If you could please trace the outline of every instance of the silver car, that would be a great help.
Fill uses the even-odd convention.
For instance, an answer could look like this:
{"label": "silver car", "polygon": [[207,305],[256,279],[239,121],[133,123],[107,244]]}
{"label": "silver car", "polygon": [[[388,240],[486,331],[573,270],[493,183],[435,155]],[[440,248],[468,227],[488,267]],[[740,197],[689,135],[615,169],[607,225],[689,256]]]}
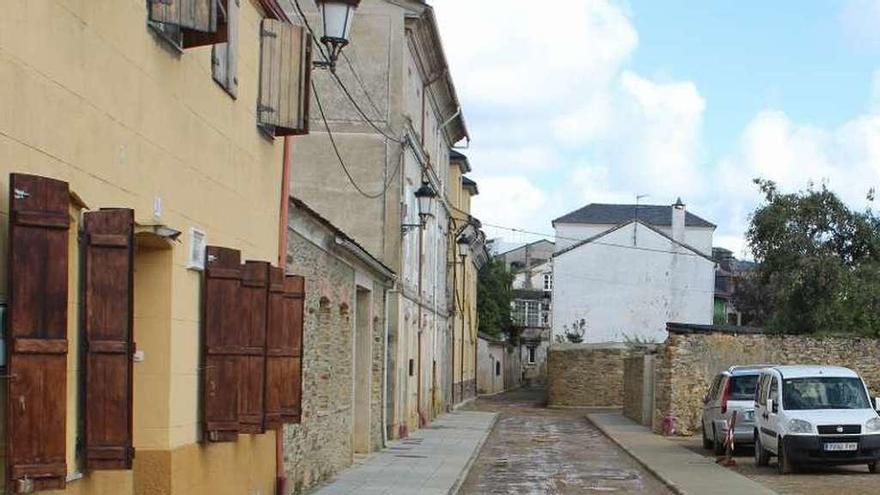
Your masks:
{"label": "silver car", "polygon": [[709,390],[704,399],[702,418],[702,428],[703,448],[712,449],[718,456],[725,452],[724,443],[733,414],[737,411],[737,419],[734,431],[734,443],[740,445],[754,443],[754,420],[755,408],[754,397],[760,371],[772,365],[751,365],[747,366],[733,366],[717,375],[713,380]]}

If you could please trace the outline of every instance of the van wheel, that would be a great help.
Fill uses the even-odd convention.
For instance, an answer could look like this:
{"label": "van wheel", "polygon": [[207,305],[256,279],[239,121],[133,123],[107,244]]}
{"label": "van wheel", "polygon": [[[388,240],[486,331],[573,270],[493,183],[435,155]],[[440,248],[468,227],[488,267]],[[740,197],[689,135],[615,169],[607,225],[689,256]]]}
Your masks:
{"label": "van wheel", "polygon": [[760,439],[760,435],[756,433],[755,447],[754,445],[755,455],[755,462],[756,466],[760,467],[764,467],[768,466],[769,462],[770,454],[763,446]]}
{"label": "van wheel", "polygon": [[780,475],[784,475],[793,473],[795,471],[793,463],[789,459],[785,452],[784,443],[783,439],[781,437],[778,444],[777,463],[777,470]]}
{"label": "van wheel", "polygon": [[703,426],[702,431],[702,443],[703,449],[707,450],[713,448],[713,443],[707,436],[707,434],[705,426]]}
{"label": "van wheel", "polygon": [[878,467],[878,461],[875,461],[868,463],[868,469],[871,474],[877,473]]}
{"label": "van wheel", "polygon": [[723,440],[719,440],[717,431],[713,425],[713,448],[714,454],[719,456],[725,454],[726,450],[724,445]]}

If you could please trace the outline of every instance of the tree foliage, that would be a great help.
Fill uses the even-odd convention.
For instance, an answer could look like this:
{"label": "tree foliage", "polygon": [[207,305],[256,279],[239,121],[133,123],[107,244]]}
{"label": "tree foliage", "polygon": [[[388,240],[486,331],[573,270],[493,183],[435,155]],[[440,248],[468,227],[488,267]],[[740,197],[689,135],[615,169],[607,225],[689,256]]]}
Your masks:
{"label": "tree foliage", "polygon": [[506,266],[502,260],[490,259],[490,261],[480,269],[478,280],[478,293],[477,306],[479,321],[479,331],[498,338],[512,328],[511,311],[513,273],[507,270]]}
{"label": "tree foliage", "polygon": [[880,336],[880,219],[869,209],[854,212],[824,185],[818,188],[812,186],[796,193],[782,194],[773,181],[755,180],[766,200],[752,215],[746,238],[759,266],[753,278],[746,278],[737,290],[734,301],[740,301],[759,323],[764,323],[768,328],[789,333],[838,333]]}

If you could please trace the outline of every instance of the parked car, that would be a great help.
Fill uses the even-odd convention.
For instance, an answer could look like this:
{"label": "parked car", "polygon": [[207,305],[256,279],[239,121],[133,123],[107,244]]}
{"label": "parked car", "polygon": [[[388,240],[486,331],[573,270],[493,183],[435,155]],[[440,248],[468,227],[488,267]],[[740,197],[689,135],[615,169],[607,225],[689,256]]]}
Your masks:
{"label": "parked car", "polygon": [[734,444],[752,444],[754,440],[754,399],[757,382],[761,370],[771,365],[749,365],[747,366],[733,366],[717,375],[704,399],[702,418],[703,440],[703,448],[712,448],[717,455],[723,454],[725,450],[724,442],[735,411],[738,414],[734,432]]}
{"label": "parked car", "polygon": [[778,366],[762,370],[756,394],[756,419],[753,433],[755,438],[755,458],[757,466],[767,466],[771,456],[777,456],[778,471],[782,474],[793,472],[799,465],[811,464],[830,465],[866,464],[872,474],[876,472],[880,458],[880,415],[876,412],[880,399],[870,400],[867,387],[857,373],[847,368],[823,366]]}

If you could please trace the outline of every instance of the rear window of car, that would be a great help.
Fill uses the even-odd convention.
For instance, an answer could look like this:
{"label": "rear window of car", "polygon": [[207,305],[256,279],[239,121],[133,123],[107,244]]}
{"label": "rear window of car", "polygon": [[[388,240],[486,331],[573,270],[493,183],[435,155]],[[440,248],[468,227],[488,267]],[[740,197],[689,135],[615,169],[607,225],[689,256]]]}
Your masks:
{"label": "rear window of car", "polygon": [[729,400],[754,400],[759,375],[755,374],[756,375],[744,375],[732,376],[730,379],[729,394]]}

